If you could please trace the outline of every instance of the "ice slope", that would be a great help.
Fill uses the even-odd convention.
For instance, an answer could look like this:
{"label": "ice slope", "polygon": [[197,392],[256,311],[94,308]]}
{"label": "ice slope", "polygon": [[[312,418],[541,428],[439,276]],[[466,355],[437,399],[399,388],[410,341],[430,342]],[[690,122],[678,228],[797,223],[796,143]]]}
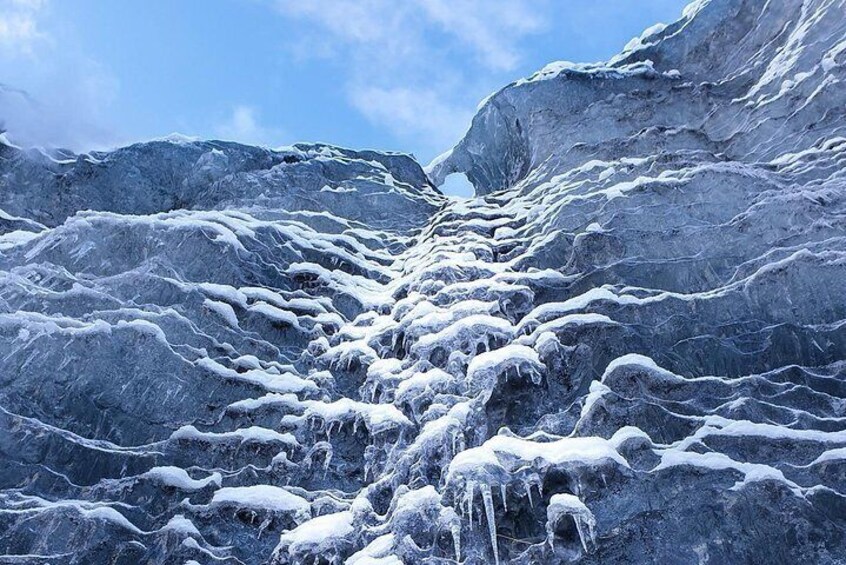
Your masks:
{"label": "ice slope", "polygon": [[610,161],[624,157],[642,157],[661,152],[699,151],[718,154],[727,160],[747,162],[766,161],[797,150],[809,149],[844,134],[846,95],[842,86],[846,48],[843,31],[844,2],[837,0],[702,0],[691,3],[680,20],[669,25],[652,27],[609,62],[593,64],[553,63],[532,76],[510,84],[484,101],[465,139],[431,166],[432,176],[439,184],[448,173],[465,172],[481,195],[508,187],[540,170],[565,172],[595,160]]}
{"label": "ice slope", "polygon": [[428,171],[434,182],[455,171],[467,173],[481,196],[467,201],[447,201],[410,157],[311,145],[274,151],[223,143],[164,140],[86,157],[0,148],[0,227],[0,550],[7,560],[37,563],[336,563],[389,565],[427,563],[841,563],[846,560],[846,141],[843,135],[846,5],[842,2],[695,1],[677,23],[651,29],[611,62],[591,65],[556,64],[495,94],[481,109],[465,139]]}
{"label": "ice slope", "polygon": [[436,195],[417,163],[407,155],[350,150],[331,146],[301,144],[275,150],[220,141],[191,141],[174,136],[169,138],[134,145],[113,151],[76,155],[61,151],[21,150],[7,142],[0,145],[0,157],[4,161],[3,176],[0,180],[0,208],[14,216],[20,215],[49,226],[56,226],[80,210],[107,211],[124,214],[150,214],[184,209],[203,210],[265,208],[288,212],[317,212],[340,216],[351,221],[365,220],[373,228],[406,228],[425,220],[427,209],[437,205]]}

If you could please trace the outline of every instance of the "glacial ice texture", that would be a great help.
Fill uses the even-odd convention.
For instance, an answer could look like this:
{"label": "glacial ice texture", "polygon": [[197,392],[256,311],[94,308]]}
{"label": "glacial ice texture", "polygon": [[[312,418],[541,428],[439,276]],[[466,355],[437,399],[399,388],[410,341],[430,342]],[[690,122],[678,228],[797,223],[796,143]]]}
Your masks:
{"label": "glacial ice texture", "polygon": [[[410,156],[309,145],[272,150],[214,141],[163,140],[81,155],[0,145],[0,552],[3,563],[239,563],[389,565],[434,563],[843,563],[846,559],[846,77],[846,3],[842,0],[698,0],[674,24],[652,27],[605,64],[554,63],[486,99],[465,138],[424,171]],[[464,174],[476,187],[474,200],[448,200],[433,187],[451,174]]]}

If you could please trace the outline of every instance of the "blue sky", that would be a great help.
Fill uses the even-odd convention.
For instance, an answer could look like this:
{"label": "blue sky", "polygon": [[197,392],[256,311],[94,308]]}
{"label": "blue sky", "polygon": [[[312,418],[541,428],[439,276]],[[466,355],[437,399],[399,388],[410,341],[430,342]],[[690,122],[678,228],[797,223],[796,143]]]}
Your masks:
{"label": "blue sky", "polygon": [[492,91],[557,59],[586,62],[608,59],[649,25],[676,20],[687,0],[122,0],[0,0],[0,116],[13,139],[25,144],[56,145],[80,150],[108,147],[166,135],[172,132],[278,146],[300,141],[323,141],[345,146],[408,151],[424,162],[453,145],[466,129],[479,101]]}

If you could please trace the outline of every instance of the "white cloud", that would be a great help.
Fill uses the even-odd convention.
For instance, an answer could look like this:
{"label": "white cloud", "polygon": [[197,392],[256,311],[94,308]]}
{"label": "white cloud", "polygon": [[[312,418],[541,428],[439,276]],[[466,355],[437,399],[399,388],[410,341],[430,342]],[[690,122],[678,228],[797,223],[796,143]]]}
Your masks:
{"label": "white cloud", "polygon": [[41,0],[0,0],[0,54],[32,56],[34,52],[35,44],[46,39],[45,35],[39,28],[37,18],[44,5]]}
{"label": "white cloud", "polygon": [[363,87],[354,89],[351,94],[353,106],[372,122],[384,126],[396,135],[406,138],[424,137],[435,147],[446,147],[453,143],[465,132],[474,113],[464,108],[448,103],[440,93],[431,89]]}
{"label": "white cloud", "polygon": [[307,18],[318,22],[334,35],[345,40],[361,43],[383,43],[391,38],[394,32],[407,21],[408,11],[407,6],[402,3],[395,3],[388,0],[314,0],[310,2],[292,2],[285,0],[280,0],[277,4],[280,10],[284,13]]}
{"label": "white cloud", "polygon": [[[44,146],[63,147],[78,150],[86,150],[109,147],[120,141],[114,131],[108,124],[104,111],[116,97],[117,83],[95,63],[84,59],[74,59],[72,65],[66,65],[67,59],[61,58],[54,63],[34,65],[25,72],[13,74],[14,86],[0,88],[0,123],[16,143],[26,146]],[[23,83],[25,88],[16,88]],[[0,62],[0,68],[7,67]]]}
{"label": "white cloud", "polygon": [[400,56],[429,54],[436,46],[431,43],[431,34],[437,32],[444,34],[452,41],[466,45],[483,64],[492,68],[512,70],[520,58],[517,43],[526,36],[539,31],[543,28],[539,12],[545,2],[529,2],[525,0],[409,0],[403,3],[390,0],[313,0],[309,2],[293,2],[286,0],[277,0],[277,6],[283,14],[303,18],[320,25],[327,34],[315,39],[322,41],[341,41],[360,46],[374,46],[381,62]]}
{"label": "white cloud", "polygon": [[508,0],[504,1],[492,0],[487,1],[467,0],[418,0],[423,12],[429,20],[438,25],[448,34],[470,46],[488,67],[505,70],[511,70],[519,63],[520,55],[517,45],[518,41],[525,36],[538,31],[542,28],[542,21],[534,9],[524,2]]}
{"label": "white cloud", "polygon": [[50,5],[44,0],[0,0],[0,75],[5,83],[0,86],[0,125],[9,131],[9,138],[22,145],[57,146],[80,150],[107,147],[119,141],[106,118],[106,111],[116,98],[118,83],[108,70],[82,52],[72,39],[54,30],[51,20]]}
{"label": "white cloud", "polygon": [[279,129],[264,126],[260,124],[257,109],[244,105],[238,105],[233,108],[231,114],[214,128],[214,135],[219,138],[249,144],[255,144],[273,146],[280,146],[284,134]]}
{"label": "white cloud", "polygon": [[521,61],[521,41],[542,30],[542,15],[548,6],[547,0],[412,0],[400,2],[392,0],[313,0],[309,2],[274,1],[279,13],[298,21],[298,34],[290,38],[290,47],[297,57],[333,58],[341,62],[345,73],[342,77],[351,105],[368,119],[424,153],[435,153],[454,143],[468,125],[479,99],[488,93],[487,89],[503,80],[499,73],[512,71]]}

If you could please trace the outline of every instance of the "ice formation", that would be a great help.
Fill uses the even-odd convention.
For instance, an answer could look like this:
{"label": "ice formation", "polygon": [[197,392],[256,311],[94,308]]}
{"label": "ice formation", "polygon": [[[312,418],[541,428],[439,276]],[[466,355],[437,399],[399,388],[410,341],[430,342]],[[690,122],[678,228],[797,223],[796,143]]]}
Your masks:
{"label": "ice formation", "polygon": [[[464,139],[424,170],[410,156],[305,144],[274,150],[223,142],[170,138],[84,155],[23,149],[0,137],[0,561],[43,563],[238,563],[388,565],[435,563],[844,563],[846,557],[846,3],[842,0],[697,0],[677,22],[649,29],[608,62],[588,65],[556,62],[486,98]],[[478,196],[448,200],[434,187],[453,174],[466,175]]]}

